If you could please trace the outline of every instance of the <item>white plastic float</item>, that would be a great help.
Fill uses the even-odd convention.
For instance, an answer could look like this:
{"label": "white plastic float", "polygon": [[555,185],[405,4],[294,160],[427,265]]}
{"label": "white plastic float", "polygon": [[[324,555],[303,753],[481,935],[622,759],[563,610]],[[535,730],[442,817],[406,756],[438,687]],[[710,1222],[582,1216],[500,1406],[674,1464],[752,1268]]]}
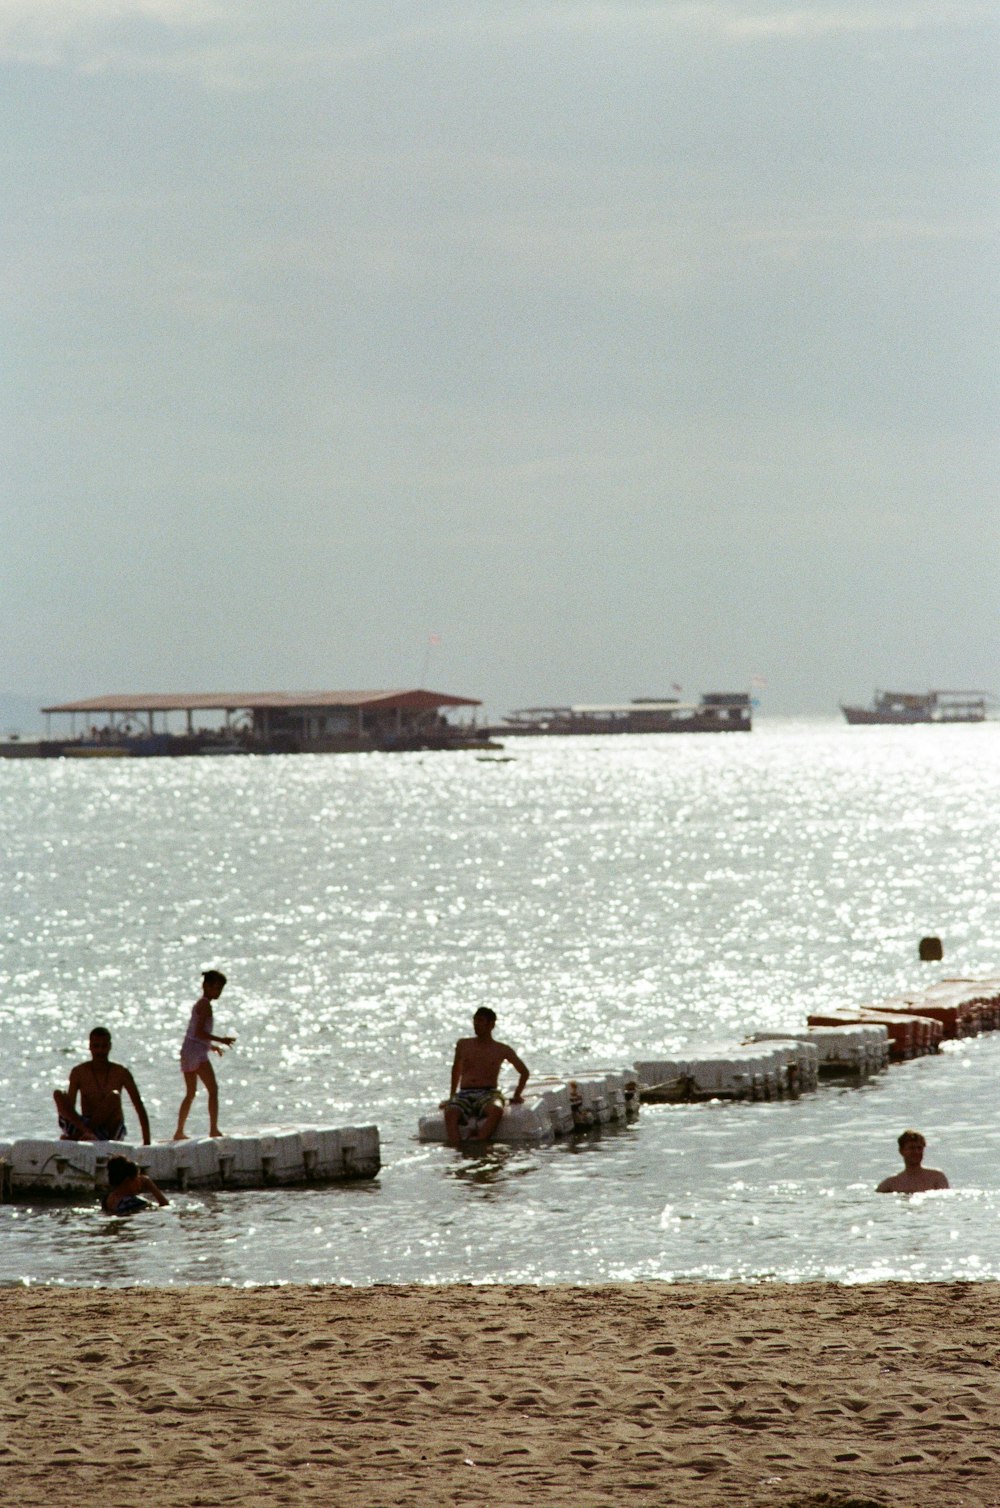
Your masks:
{"label": "white plastic float", "polygon": [[[572,1132],[632,1120],[639,1112],[639,1097],[636,1076],[632,1070],[587,1070],[572,1078],[544,1076],[531,1079],[521,1105],[507,1104],[492,1141],[503,1143],[543,1143]],[[418,1138],[424,1142],[442,1142],[446,1140],[443,1110],[438,1110],[419,1119]]]}
{"label": "white plastic float", "polygon": [[614,1068],[616,1069],[595,1068],[586,1070],[584,1077],[599,1075],[605,1079],[605,1094],[611,1109],[611,1121],[623,1124],[638,1118],[640,1110],[640,1086],[634,1069]]}
{"label": "white plastic float", "polygon": [[794,1097],[817,1089],[819,1077],[819,1047],[814,1043],[798,1038],[770,1032],[755,1032],[747,1039],[747,1043],[766,1042],[781,1058],[785,1079],[784,1092]]}
{"label": "white plastic float", "polygon": [[609,1087],[609,1098],[613,1108],[613,1118],[621,1122],[632,1121],[638,1117],[641,1107],[639,1082],[634,1069],[620,1069],[600,1070],[590,1070],[604,1073]]}
{"label": "white plastic float", "polygon": [[336,1128],[277,1129],[254,1136],[226,1136],[140,1146],[124,1143],[34,1139],[0,1143],[0,1158],[7,1174],[0,1184],[15,1196],[38,1194],[69,1195],[91,1194],[107,1187],[107,1166],[112,1157],[123,1156],[132,1160],[159,1185],[168,1189],[257,1189],[373,1178],[381,1167],[379,1132],[376,1126]]}
{"label": "white plastic float", "polygon": [[60,1194],[95,1186],[97,1179],[97,1144],[32,1139],[14,1142],[10,1150],[11,1190],[21,1187],[48,1193]]}
{"label": "white plastic float", "polygon": [[[532,1081],[525,1097],[527,1103],[532,1103],[536,1100],[541,1103],[549,1117],[553,1134],[557,1136],[572,1133],[575,1128],[573,1097],[568,1082],[552,1077],[541,1077]],[[512,1110],[518,1108],[509,1106],[504,1111]]]}
{"label": "white plastic float", "polygon": [[[552,1119],[544,1097],[526,1094],[522,1104],[505,1106],[500,1122],[490,1141],[542,1144],[551,1141],[555,1135]],[[439,1109],[437,1112],[420,1118],[418,1126],[418,1139],[423,1142],[446,1142],[444,1115]]]}
{"label": "white plastic float", "polygon": [[634,1064],[644,1099],[679,1102],[711,1098],[734,1099],[770,1099],[816,1089],[821,1073],[853,1073],[861,1076],[885,1070],[889,1060],[889,1032],[883,1024],[860,1024],[841,1027],[811,1027],[795,1030],[754,1032],[742,1046],[687,1049],[687,1055],[639,1060]]}
{"label": "white plastic float", "polygon": [[864,1075],[880,1072],[888,1067],[890,1046],[887,1026],[876,1023],[860,1024],[847,1026],[816,1026],[784,1032],[784,1036],[815,1043],[819,1051],[819,1073],[854,1073]]}
{"label": "white plastic float", "polygon": [[787,1083],[784,1054],[766,1043],[747,1046],[712,1047],[694,1050],[688,1055],[666,1058],[637,1060],[634,1066],[644,1096],[683,1099],[723,1098],[732,1099],[772,1099],[784,1094]]}
{"label": "white plastic float", "polygon": [[609,1099],[609,1087],[605,1077],[600,1075],[581,1074],[568,1082],[573,1110],[574,1125],[576,1129],[585,1129],[609,1124],[613,1117],[613,1109]]}

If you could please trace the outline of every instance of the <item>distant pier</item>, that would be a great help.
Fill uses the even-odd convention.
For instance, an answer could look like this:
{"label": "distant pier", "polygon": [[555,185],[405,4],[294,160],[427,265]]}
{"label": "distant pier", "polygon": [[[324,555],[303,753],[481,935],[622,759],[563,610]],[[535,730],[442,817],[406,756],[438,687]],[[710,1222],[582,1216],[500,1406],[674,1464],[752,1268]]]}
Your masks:
{"label": "distant pier", "polygon": [[[44,739],[8,739],[0,743],[0,758],[102,758],[430,750],[497,747],[475,723],[450,723],[446,714],[456,709],[482,706],[478,699],[419,688],[366,691],[164,693],[109,694],[41,708],[48,722]],[[52,732],[52,718],[69,719],[69,732],[64,737]]]}

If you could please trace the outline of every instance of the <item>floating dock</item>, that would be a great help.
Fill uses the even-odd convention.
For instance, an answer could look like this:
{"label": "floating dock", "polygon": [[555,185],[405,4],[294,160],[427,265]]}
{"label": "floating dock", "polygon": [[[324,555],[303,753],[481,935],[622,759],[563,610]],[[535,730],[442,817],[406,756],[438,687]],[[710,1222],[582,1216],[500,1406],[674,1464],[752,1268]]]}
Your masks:
{"label": "floating dock", "polygon": [[[981,980],[947,979],[922,991],[859,1007],[840,1007],[808,1015],[806,1027],[754,1032],[742,1044],[689,1050],[686,1054],[650,1056],[634,1063],[642,1100],[655,1103],[726,1099],[767,1100],[794,1096],[817,1087],[822,1077],[865,1077],[885,1071],[890,1065],[938,1051],[941,1043],[1000,1028],[1000,978]],[[805,1059],[791,1045],[807,1048]]]}
{"label": "floating dock", "polygon": [[177,1190],[252,1189],[323,1184],[376,1177],[381,1167],[380,1140],[377,1126],[330,1129],[311,1128],[279,1129],[251,1136],[231,1136],[142,1145],[35,1138],[0,1143],[0,1190],[7,1199],[43,1196],[74,1198],[102,1193],[107,1187],[107,1162],[120,1155],[134,1161],[160,1188]]}
{"label": "floating dock", "polygon": [[[960,1039],[1000,1027],[1000,978],[944,980],[922,992],[894,997],[877,1005],[842,1007],[808,1016],[805,1026],[753,1032],[741,1043],[710,1044],[677,1052],[650,1052],[627,1069],[589,1070],[571,1078],[532,1078],[520,1105],[506,1105],[493,1140],[504,1143],[548,1143],[558,1137],[634,1119],[641,1103],[676,1104],[724,1100],[773,1101],[816,1091],[826,1078],[863,1080],[887,1070],[894,1063],[937,1052],[943,1041]],[[417,1136],[424,1142],[445,1141],[443,1109],[420,1119]]]}
{"label": "floating dock", "polygon": [[[540,1076],[532,1079],[520,1105],[507,1104],[491,1142],[545,1144],[558,1137],[613,1124],[626,1125],[638,1116],[640,1107],[640,1084],[632,1069],[588,1070],[571,1078]],[[442,1142],[446,1140],[443,1108],[439,1106],[436,1111],[421,1118],[418,1125],[418,1139],[423,1142]]]}

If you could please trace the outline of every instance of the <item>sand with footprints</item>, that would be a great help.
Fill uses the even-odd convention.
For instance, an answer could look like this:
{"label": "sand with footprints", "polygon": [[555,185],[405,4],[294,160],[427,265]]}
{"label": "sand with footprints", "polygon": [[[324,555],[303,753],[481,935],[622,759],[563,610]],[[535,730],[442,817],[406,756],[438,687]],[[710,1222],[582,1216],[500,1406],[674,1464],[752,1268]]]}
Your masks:
{"label": "sand with footprints", "polygon": [[1000,1284],[838,1285],[637,1285],[545,1288],[514,1286],[107,1290],[12,1288],[1,1291],[4,1404],[0,1470],[8,1500],[23,1507],[95,1501],[109,1508],[212,1508],[216,1505],[349,1505],[544,1504],[588,1508],[623,1502],[646,1505],[754,1504],[820,1508],[896,1505],[962,1508],[1000,1504]]}

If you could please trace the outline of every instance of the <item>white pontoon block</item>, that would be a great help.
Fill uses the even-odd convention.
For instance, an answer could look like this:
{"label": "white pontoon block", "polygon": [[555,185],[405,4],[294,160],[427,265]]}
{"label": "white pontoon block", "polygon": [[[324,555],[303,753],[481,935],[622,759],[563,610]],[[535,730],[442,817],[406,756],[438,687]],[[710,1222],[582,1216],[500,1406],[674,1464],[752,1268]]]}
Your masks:
{"label": "white pontoon block", "polygon": [[819,1070],[864,1074],[882,1071],[888,1066],[889,1046],[888,1027],[875,1023],[863,1024],[842,1026],[814,1026],[799,1030],[790,1031],[787,1035],[815,1044],[819,1050]]}
{"label": "white pontoon block", "polygon": [[632,1065],[640,1087],[640,1092],[681,1081],[687,1081],[688,1075],[687,1060],[679,1056],[667,1059],[662,1058],[638,1060]]}
{"label": "white pontoon block", "polygon": [[695,1096],[747,1099],[769,1099],[778,1097],[783,1091],[785,1078],[782,1055],[764,1046],[754,1049],[735,1045],[694,1049],[689,1056],[637,1061],[634,1066],[643,1090],[681,1080],[687,1093]]}
{"label": "white pontoon block", "polygon": [[613,1112],[607,1094],[607,1085],[604,1076],[581,1075],[568,1081],[576,1129],[586,1129],[611,1123]]}
{"label": "white pontoon block", "polygon": [[[585,1067],[575,1076],[577,1083],[582,1078],[593,1080],[599,1079],[603,1084],[603,1094],[609,1109],[609,1121],[624,1124],[629,1117],[628,1100],[626,1089],[629,1077],[624,1071],[590,1067]],[[634,1073],[631,1077],[634,1083]]]}
{"label": "white pontoon block", "polygon": [[[553,1122],[541,1097],[526,1097],[523,1104],[505,1106],[499,1125],[490,1141],[504,1143],[545,1143],[554,1138]],[[440,1110],[434,1114],[423,1117],[419,1120],[418,1135],[421,1142],[446,1142],[444,1115]],[[471,1140],[464,1143],[471,1150],[490,1144]]]}
{"label": "white pontoon block", "polygon": [[552,1077],[543,1077],[532,1080],[524,1096],[525,1103],[532,1105],[539,1103],[548,1114],[554,1134],[558,1136],[571,1134],[574,1129],[574,1119],[571,1092],[567,1081]]}
{"label": "white pontoon block", "polygon": [[175,1172],[176,1186],[182,1190],[201,1188],[218,1187],[221,1183],[218,1142],[221,1138],[198,1138],[175,1143]]}
{"label": "white pontoon block", "polygon": [[758,1042],[767,1043],[780,1055],[785,1075],[786,1091],[793,1094],[814,1091],[818,1087],[819,1069],[819,1050],[817,1044],[782,1033],[763,1031],[753,1033],[747,1041],[751,1043]]}
{"label": "white pontoon block", "polygon": [[217,1142],[223,1187],[249,1188],[329,1182],[376,1176],[381,1166],[379,1131],[376,1126],[338,1128],[276,1128],[255,1136],[222,1138]]}
{"label": "white pontoon block", "polygon": [[721,1096],[752,1099],[756,1094],[753,1060],[741,1062],[732,1058],[703,1053],[696,1057],[636,1061],[635,1068],[643,1087],[650,1089],[677,1081],[684,1083],[686,1093],[708,1096]]}
{"label": "white pontoon block", "polygon": [[[860,1057],[863,1064],[862,1073],[877,1073],[888,1068],[890,1061],[891,1042],[887,1025],[872,1022],[852,1024],[844,1029],[852,1034],[853,1039],[860,1047]],[[810,1033],[834,1031],[841,1029],[816,1026],[809,1028]]]}
{"label": "white pontoon block", "polygon": [[281,1131],[260,1135],[259,1139],[264,1180],[266,1184],[291,1184],[305,1182],[306,1173],[301,1134],[294,1131]]}
{"label": "white pontoon block", "polygon": [[702,1050],[688,1059],[688,1072],[697,1092],[755,1099],[769,1099],[778,1097],[779,1064],[775,1054],[768,1049],[760,1047],[755,1051],[733,1046]]}
{"label": "white pontoon block", "polygon": [[0,1160],[6,1164],[2,1187],[15,1195],[40,1194],[92,1194],[107,1187],[107,1165],[115,1155],[131,1159],[161,1187],[185,1190],[217,1188],[255,1188],[375,1177],[380,1168],[380,1139],[376,1125],[338,1129],[275,1128],[257,1135],[204,1138],[142,1146],[119,1143],[76,1142],[68,1140],[28,1140],[0,1143]]}
{"label": "white pontoon block", "polygon": [[607,1096],[612,1108],[612,1119],[623,1123],[637,1118],[640,1112],[640,1086],[634,1070],[617,1068],[615,1069],[588,1069],[587,1073],[596,1072],[603,1073],[607,1086]]}
{"label": "white pontoon block", "polygon": [[303,1156],[306,1178],[310,1181],[343,1177],[344,1149],[341,1138],[342,1134],[338,1129],[307,1129],[301,1132]]}
{"label": "white pontoon block", "polygon": [[[335,1132],[315,1133],[320,1136],[334,1136],[339,1140],[340,1160],[340,1172],[338,1176],[346,1179],[375,1177],[381,1167],[379,1131],[376,1126],[347,1127]],[[327,1176],[321,1174],[318,1162],[316,1176]],[[303,1146],[307,1142],[303,1134]]]}
{"label": "white pontoon block", "polygon": [[217,1140],[220,1179],[223,1188],[262,1188],[265,1183],[262,1146],[261,1139],[256,1137],[225,1136]]}
{"label": "white pontoon block", "polygon": [[891,1043],[888,1026],[877,1023],[867,1023],[862,1028],[866,1035],[870,1072],[881,1072],[890,1066]]}
{"label": "white pontoon block", "polygon": [[69,1140],[24,1140],[13,1143],[11,1150],[11,1185],[14,1192],[31,1189],[56,1193],[93,1192],[96,1184],[97,1162],[95,1149],[99,1144],[92,1142],[76,1142]]}
{"label": "white pontoon block", "polygon": [[155,1143],[130,1149],[127,1153],[148,1176],[159,1186],[175,1186],[177,1179],[177,1143]]}

